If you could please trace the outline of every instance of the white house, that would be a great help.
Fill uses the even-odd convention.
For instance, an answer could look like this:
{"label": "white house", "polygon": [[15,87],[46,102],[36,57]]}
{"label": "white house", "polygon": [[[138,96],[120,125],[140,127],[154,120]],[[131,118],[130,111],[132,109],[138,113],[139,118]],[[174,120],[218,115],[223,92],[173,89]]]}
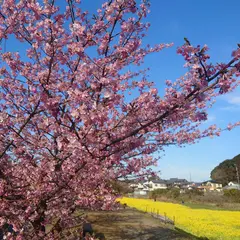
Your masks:
{"label": "white house", "polygon": [[141,195],[146,195],[149,191],[153,191],[157,189],[167,189],[167,184],[165,180],[150,180],[152,181],[148,181],[141,183],[142,182],[130,184],[129,186],[134,189],[134,194]]}
{"label": "white house", "polygon": [[140,183],[133,183],[128,186],[134,189],[134,194],[139,195],[146,195],[149,190],[148,187],[143,184],[144,183],[138,182]]}
{"label": "white house", "polygon": [[153,180],[145,182],[144,183],[143,185],[147,188],[145,189],[148,189],[148,191],[153,191],[157,189],[167,189],[167,184],[165,180],[161,180],[161,179],[159,180]]}
{"label": "white house", "polygon": [[229,182],[227,186],[224,187],[224,189],[236,189],[240,190],[240,184],[236,183],[238,182],[230,181],[232,182]]}
{"label": "white house", "polygon": [[142,183],[133,183],[128,186],[134,189],[143,189],[144,187]]}
{"label": "white house", "polygon": [[201,186],[197,188],[204,190],[205,191],[212,191],[221,192],[222,190],[222,184],[212,180],[208,180],[210,181],[203,182]]}
{"label": "white house", "polygon": [[229,186],[239,187],[240,185],[240,184],[239,184],[236,182],[232,181],[228,183],[228,187]]}

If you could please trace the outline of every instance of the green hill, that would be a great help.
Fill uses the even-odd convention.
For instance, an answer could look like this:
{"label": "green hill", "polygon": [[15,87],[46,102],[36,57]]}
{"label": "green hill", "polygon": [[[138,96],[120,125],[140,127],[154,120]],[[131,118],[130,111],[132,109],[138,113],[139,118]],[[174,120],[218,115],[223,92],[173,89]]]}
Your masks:
{"label": "green hill", "polygon": [[222,162],[211,171],[211,178],[216,181],[220,182],[224,185],[231,181],[237,181],[237,174],[236,165],[237,167],[240,175],[240,154],[231,159],[228,159]]}

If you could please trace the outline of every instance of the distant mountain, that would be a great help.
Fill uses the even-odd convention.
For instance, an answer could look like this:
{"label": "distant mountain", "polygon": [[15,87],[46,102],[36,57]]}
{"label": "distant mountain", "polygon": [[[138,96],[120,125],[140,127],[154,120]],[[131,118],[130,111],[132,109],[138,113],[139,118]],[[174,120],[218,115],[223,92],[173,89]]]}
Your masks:
{"label": "distant mountain", "polygon": [[236,165],[237,167],[240,175],[240,154],[231,159],[228,159],[222,162],[211,171],[211,178],[216,181],[220,182],[224,185],[226,185],[231,181],[237,181],[237,174]]}

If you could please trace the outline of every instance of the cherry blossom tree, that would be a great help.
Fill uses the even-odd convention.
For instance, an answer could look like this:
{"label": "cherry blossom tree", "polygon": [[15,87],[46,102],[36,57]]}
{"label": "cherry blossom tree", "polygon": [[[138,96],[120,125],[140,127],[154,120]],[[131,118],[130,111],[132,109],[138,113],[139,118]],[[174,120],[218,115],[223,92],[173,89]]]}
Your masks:
{"label": "cherry blossom tree", "polygon": [[[178,48],[177,53],[184,57],[187,70],[185,75],[174,81],[167,80],[164,97],[159,95],[157,86],[148,80],[146,70],[135,67],[133,72],[128,69],[130,65],[140,66],[147,55],[171,47],[172,43],[160,44],[152,47],[141,43],[149,26],[145,19],[149,10],[149,1],[121,0],[109,0],[97,9],[95,16],[81,10],[80,0],[65,0],[58,6],[56,0],[2,0],[0,10],[0,38],[7,43],[9,38],[15,40],[10,52],[1,49],[0,84],[0,226],[7,222],[13,224],[15,230],[20,232],[17,239],[26,239],[30,236],[24,236],[23,228],[26,222],[31,224],[34,230],[31,239],[51,239],[50,234],[44,232],[44,226],[57,218],[62,219],[70,217],[76,208],[109,209],[113,207],[116,196],[111,186],[113,181],[131,176],[142,176],[153,171],[149,168],[158,161],[152,154],[157,151],[163,151],[165,146],[190,144],[204,137],[219,135],[222,130],[213,125],[205,129],[199,127],[208,117],[207,112],[218,96],[234,90],[239,85],[240,65],[240,50],[238,45],[232,55],[232,60],[227,63],[213,64],[209,62],[208,47],[193,46],[186,38],[184,45]],[[130,100],[128,96],[131,91],[137,93],[135,98]],[[225,128],[231,129],[240,123],[234,123]]]}

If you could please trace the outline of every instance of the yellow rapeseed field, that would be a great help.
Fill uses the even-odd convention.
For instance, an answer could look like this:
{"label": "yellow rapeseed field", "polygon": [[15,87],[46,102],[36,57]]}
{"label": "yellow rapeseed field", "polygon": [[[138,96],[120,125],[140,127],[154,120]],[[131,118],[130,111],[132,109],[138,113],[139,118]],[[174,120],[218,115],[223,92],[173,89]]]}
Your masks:
{"label": "yellow rapeseed field", "polygon": [[168,218],[173,220],[175,217],[175,225],[179,228],[196,236],[201,237],[206,237],[212,240],[240,240],[240,211],[211,210],[205,209],[192,209],[188,207],[183,205],[163,202],[155,202],[149,199],[122,198],[120,201],[122,203],[126,203],[129,207],[133,207],[139,210],[151,212],[153,211],[158,212],[163,215],[166,214]]}

